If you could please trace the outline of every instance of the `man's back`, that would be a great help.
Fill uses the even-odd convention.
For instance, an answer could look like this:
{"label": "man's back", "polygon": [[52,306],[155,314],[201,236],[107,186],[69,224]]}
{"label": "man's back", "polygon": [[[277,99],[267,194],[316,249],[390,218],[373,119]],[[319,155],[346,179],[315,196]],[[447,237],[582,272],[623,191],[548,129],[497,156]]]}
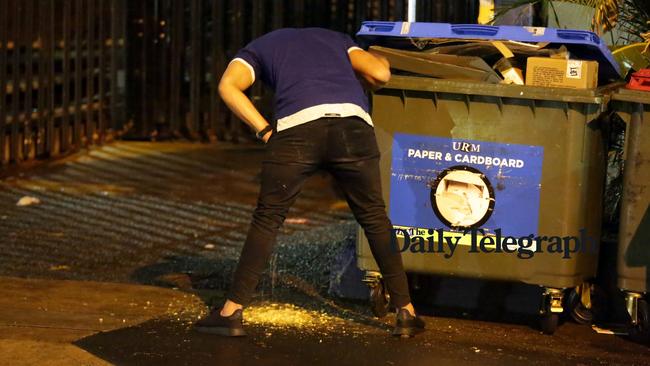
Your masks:
{"label": "man's back", "polygon": [[251,67],[255,79],[260,78],[276,92],[276,118],[280,120],[310,107],[333,104],[350,104],[360,107],[363,111],[368,112],[368,101],[351,65],[348,55],[348,51],[358,48],[348,35],[321,28],[286,28],[271,32],[253,41],[238,53],[235,59],[242,60]]}

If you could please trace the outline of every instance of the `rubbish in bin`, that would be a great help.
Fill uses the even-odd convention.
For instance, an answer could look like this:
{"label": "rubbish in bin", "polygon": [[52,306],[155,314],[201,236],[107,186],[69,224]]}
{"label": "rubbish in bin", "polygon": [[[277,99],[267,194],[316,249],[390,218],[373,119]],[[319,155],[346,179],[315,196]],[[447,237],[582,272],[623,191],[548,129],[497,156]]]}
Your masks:
{"label": "rubbish in bin", "polygon": [[[620,78],[619,65],[612,55],[607,45],[593,32],[579,30],[514,26],[492,26],[472,24],[424,23],[369,21],[363,23],[357,35],[360,44],[365,47],[375,45],[398,49],[426,51],[435,48],[437,53],[483,57],[489,65],[501,59],[501,54],[489,42],[502,40],[514,54],[527,51],[532,52],[543,49],[550,50],[565,46],[572,58],[599,62],[598,79],[601,85]],[[486,59],[486,51],[491,53],[490,60]]]}
{"label": "rubbish in bin", "polygon": [[511,84],[524,85],[524,79],[521,66],[516,62],[515,58],[508,58],[504,57],[497,62],[493,67],[500,72],[504,79],[504,83]]}
{"label": "rubbish in bin", "polygon": [[390,63],[391,68],[418,74],[439,78],[482,81],[493,83],[498,83],[502,80],[491,68],[488,64],[479,57],[461,56],[428,53],[400,50],[376,46],[369,47],[373,52],[381,55],[387,58]]}
{"label": "rubbish in bin", "polygon": [[491,44],[504,56],[495,63],[494,68],[500,72],[503,77],[506,84],[511,84],[524,85],[524,80],[520,63],[517,60],[513,52],[501,41],[492,41]]}
{"label": "rubbish in bin", "polygon": [[647,43],[643,43],[635,43],[618,48],[612,51],[613,56],[620,66],[621,74],[625,80],[628,78],[628,73],[650,67],[650,54],[646,52]]}
{"label": "rubbish in bin", "polygon": [[629,83],[628,83],[627,87],[631,89],[646,91],[650,91],[650,69],[642,69],[634,73],[633,73]]}
{"label": "rubbish in bin", "polygon": [[526,78],[526,85],[549,87],[574,88],[577,89],[592,89],[597,87],[598,83],[598,63],[594,61],[578,60],[573,60],[550,58],[531,57],[527,59]]}

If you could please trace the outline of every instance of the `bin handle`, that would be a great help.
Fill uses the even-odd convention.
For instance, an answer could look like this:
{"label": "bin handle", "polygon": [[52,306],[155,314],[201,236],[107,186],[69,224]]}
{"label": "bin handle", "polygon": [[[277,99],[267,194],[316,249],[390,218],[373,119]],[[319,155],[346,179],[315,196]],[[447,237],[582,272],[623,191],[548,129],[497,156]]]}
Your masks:
{"label": "bin handle", "polygon": [[481,25],[464,25],[452,24],[451,27],[452,32],[456,34],[466,35],[489,36],[494,36],[499,32],[499,27],[495,26]]}
{"label": "bin handle", "polygon": [[558,29],[557,34],[558,38],[570,40],[579,40],[590,41],[595,43],[599,43],[600,39],[591,32],[576,30],[570,30]]}
{"label": "bin handle", "polygon": [[393,31],[395,27],[395,22],[370,21],[362,22],[362,28],[364,28],[363,32],[364,31],[372,32],[389,33]]}

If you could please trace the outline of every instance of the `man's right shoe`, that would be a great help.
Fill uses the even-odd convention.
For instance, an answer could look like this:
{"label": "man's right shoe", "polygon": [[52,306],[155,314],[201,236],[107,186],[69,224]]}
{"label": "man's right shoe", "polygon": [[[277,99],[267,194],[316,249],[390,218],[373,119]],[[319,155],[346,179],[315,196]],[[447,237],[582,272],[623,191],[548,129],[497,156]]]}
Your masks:
{"label": "man's right shoe", "polygon": [[425,323],[420,317],[411,315],[408,310],[404,309],[400,309],[396,317],[396,324],[392,332],[392,336],[412,337],[419,333],[423,332],[425,328]]}
{"label": "man's right shoe", "polygon": [[220,309],[214,308],[208,316],[196,322],[193,329],[200,332],[234,337],[245,336],[246,334],[243,328],[243,312],[240,308],[234,312],[230,316],[226,317],[220,315]]}

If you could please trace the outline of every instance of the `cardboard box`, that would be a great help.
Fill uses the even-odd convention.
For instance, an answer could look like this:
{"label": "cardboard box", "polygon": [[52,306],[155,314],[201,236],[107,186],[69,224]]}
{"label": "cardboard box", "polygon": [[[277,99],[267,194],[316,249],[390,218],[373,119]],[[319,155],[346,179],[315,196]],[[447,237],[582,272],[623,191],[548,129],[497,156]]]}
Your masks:
{"label": "cardboard box", "polygon": [[527,58],[527,66],[525,84],[533,86],[554,87],[559,87],[579,89],[589,89],[596,88],[598,84],[598,61],[571,60],[555,58],[533,57]]}

